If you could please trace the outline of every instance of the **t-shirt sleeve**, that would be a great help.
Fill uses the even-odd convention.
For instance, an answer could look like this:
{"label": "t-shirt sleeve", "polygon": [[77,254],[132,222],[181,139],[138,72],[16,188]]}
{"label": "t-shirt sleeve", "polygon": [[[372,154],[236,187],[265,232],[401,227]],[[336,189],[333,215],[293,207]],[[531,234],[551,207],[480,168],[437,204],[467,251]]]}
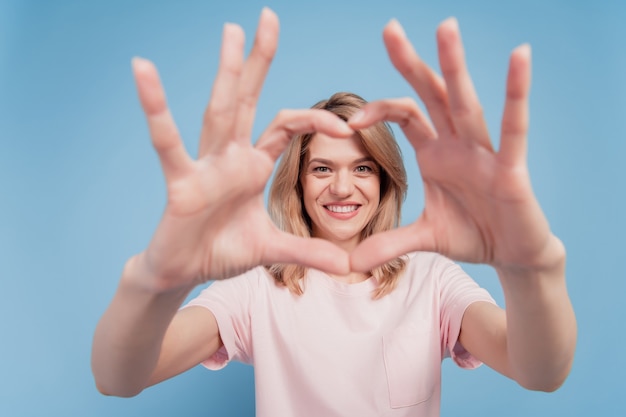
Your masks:
{"label": "t-shirt sleeve", "polygon": [[439,268],[441,268],[440,279],[440,290],[441,338],[444,351],[444,356],[451,357],[458,366],[468,369],[472,369],[481,365],[480,361],[474,357],[461,345],[459,338],[463,316],[466,310],[472,303],[482,301],[496,303],[486,290],[482,288],[463,271],[461,267],[446,258],[441,258]]}
{"label": "t-shirt sleeve", "polygon": [[198,306],[209,309],[215,317],[218,325],[220,335],[223,345],[214,355],[202,362],[202,365],[211,370],[217,370],[223,368],[232,360],[252,364],[251,331],[250,314],[254,297],[253,285],[258,281],[259,270],[252,270],[236,277],[214,282],[205,289],[195,298],[189,301],[183,308]]}

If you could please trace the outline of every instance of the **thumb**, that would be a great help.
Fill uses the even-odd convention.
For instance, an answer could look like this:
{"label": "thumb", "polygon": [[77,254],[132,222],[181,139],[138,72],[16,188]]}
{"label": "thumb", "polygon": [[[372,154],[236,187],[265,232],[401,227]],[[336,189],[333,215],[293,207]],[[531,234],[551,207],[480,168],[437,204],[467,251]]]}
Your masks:
{"label": "thumb", "polygon": [[278,232],[277,236],[269,240],[268,246],[266,252],[266,256],[264,260],[266,264],[280,263],[291,264],[296,264],[317,269],[326,272],[334,274],[347,275],[350,271],[350,265],[349,254],[345,251],[337,246],[323,239],[315,238],[304,238],[295,236],[285,232]]}
{"label": "thumb", "polygon": [[362,272],[370,271],[376,267],[398,257],[414,251],[435,251],[436,247],[431,228],[420,218],[414,223],[410,225],[385,232],[377,233],[364,240],[354,249],[350,255],[351,271]]}

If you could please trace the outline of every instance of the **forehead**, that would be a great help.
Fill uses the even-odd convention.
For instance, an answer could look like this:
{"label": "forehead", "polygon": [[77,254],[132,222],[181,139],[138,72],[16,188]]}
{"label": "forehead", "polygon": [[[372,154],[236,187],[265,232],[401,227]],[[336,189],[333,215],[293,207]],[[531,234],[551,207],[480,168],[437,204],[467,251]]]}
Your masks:
{"label": "forehead", "polygon": [[316,133],[312,138],[308,147],[308,160],[316,158],[320,158],[332,160],[353,160],[371,156],[365,148],[360,137],[355,133],[349,138],[334,138],[322,133]]}

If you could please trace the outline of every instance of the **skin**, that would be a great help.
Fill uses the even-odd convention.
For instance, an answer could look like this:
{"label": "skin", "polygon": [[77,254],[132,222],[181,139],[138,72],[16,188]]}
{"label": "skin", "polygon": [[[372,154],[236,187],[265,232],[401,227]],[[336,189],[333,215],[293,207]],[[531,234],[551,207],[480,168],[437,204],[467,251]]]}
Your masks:
{"label": "skin", "polygon": [[[261,16],[255,42],[249,57],[244,60],[242,29],[235,25],[225,25],[219,70],[203,122],[197,160],[187,155],[169,112],[156,70],[150,62],[136,58],[133,65],[140,101],[145,111],[153,145],[159,156],[167,184],[168,200],[161,222],[145,251],[131,258],[125,266],[117,292],[95,330],[91,363],[97,386],[105,395],[134,396],[146,387],[191,368],[215,352],[222,345],[215,319],[208,310],[196,307],[176,312],[193,287],[210,279],[226,279],[258,265],[277,263],[299,263],[339,276],[362,273],[401,254],[415,250],[436,251],[456,260],[490,264],[496,269],[504,291],[507,311],[485,303],[473,303],[464,314],[460,338],[466,349],[493,368],[531,389],[550,391],[561,385],[570,370],[576,342],[576,322],[565,284],[565,250],[560,240],[553,235],[532,190],[526,164],[526,140],[530,78],[530,47],[523,45],[512,52],[508,76],[499,152],[494,151],[465,62],[456,20],[445,20],[436,31],[442,78],[418,57],[399,24],[393,20],[382,33],[391,61],[425,103],[429,120],[412,99],[386,100],[370,103],[349,120],[348,125],[326,111],[282,111],[252,147],[250,138],[257,100],[278,41],[278,19],[266,8]],[[339,244],[323,239],[302,239],[278,231],[264,210],[262,194],[274,164],[293,134],[312,131],[335,138],[351,138],[353,131],[383,120],[398,123],[414,148],[425,188],[425,209],[414,224],[368,238],[355,247],[351,232],[341,235],[326,234],[324,216],[319,216],[317,233]],[[338,194],[345,185],[341,180],[312,196],[332,195],[330,187]],[[338,173],[351,172],[342,160]],[[342,239],[351,243],[342,247]]]}
{"label": "skin", "polygon": [[[360,241],[360,234],[373,217],[380,201],[380,180],[379,169],[356,135],[346,140],[338,140],[323,134],[316,134],[310,142],[307,161],[301,180],[305,209],[312,222],[312,235],[329,241],[349,252],[356,248]],[[337,210],[341,207],[345,210],[354,207],[354,211],[343,213],[329,211],[329,205]]]}
{"label": "skin", "polygon": [[[333,243],[348,252],[352,251],[360,242],[360,234],[373,217],[380,202],[380,172],[378,166],[367,152],[356,134],[346,140],[339,140],[318,132],[312,139],[309,145],[307,162],[301,180],[303,191],[304,207],[312,222],[312,237],[321,238]],[[349,283],[358,283],[370,277],[369,272],[352,272],[346,275],[328,274],[338,281]],[[336,213],[341,210],[351,210],[350,212]]]}

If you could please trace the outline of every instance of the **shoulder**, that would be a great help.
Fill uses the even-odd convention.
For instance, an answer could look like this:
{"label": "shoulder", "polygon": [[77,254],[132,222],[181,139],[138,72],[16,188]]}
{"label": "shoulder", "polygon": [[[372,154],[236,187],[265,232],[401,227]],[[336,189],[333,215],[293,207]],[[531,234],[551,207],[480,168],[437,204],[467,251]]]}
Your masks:
{"label": "shoulder", "polygon": [[256,267],[239,275],[229,278],[210,282],[207,287],[202,290],[198,298],[202,299],[215,298],[228,298],[235,297],[242,302],[247,298],[254,298],[254,295],[266,288],[273,286],[274,279],[271,277],[264,267]]}

